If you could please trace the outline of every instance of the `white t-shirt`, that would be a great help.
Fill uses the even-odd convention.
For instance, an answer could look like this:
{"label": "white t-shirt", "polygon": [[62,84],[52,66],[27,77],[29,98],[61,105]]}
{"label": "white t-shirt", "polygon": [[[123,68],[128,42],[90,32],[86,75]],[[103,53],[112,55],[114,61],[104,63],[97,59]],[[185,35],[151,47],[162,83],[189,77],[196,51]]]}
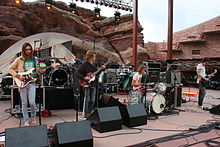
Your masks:
{"label": "white t-shirt", "polygon": [[[196,69],[197,69],[198,72],[199,68],[201,70],[200,75],[201,73],[202,77],[206,77],[206,71],[205,66],[201,63],[199,64],[198,64]],[[202,78],[198,76],[197,83],[199,83],[199,82],[201,79]]]}
{"label": "white t-shirt", "polygon": [[[133,77],[133,80],[135,80],[139,82],[140,84],[141,82],[142,74],[140,74],[137,72],[136,72]],[[141,86],[133,86],[133,90],[136,90],[141,88]]]}

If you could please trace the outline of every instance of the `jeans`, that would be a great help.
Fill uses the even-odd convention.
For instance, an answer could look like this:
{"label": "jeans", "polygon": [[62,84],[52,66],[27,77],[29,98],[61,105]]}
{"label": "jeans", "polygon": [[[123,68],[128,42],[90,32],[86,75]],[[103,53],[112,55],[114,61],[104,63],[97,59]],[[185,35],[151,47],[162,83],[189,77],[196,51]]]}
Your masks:
{"label": "jeans", "polygon": [[86,114],[90,114],[92,111],[94,106],[96,94],[96,87],[92,86],[88,88],[84,88],[84,101],[83,108],[83,112],[84,116]]}
{"label": "jeans", "polygon": [[29,83],[26,87],[22,88],[18,88],[18,91],[19,89],[22,105],[22,112],[24,121],[29,121],[28,110],[28,100],[30,105],[31,111],[31,115],[32,117],[36,117],[36,105],[35,101],[36,91],[36,84],[34,83]]}
{"label": "jeans", "polygon": [[199,83],[199,91],[198,102],[198,106],[202,106],[203,105],[203,101],[206,94],[206,91],[204,85],[203,87],[201,83]]}

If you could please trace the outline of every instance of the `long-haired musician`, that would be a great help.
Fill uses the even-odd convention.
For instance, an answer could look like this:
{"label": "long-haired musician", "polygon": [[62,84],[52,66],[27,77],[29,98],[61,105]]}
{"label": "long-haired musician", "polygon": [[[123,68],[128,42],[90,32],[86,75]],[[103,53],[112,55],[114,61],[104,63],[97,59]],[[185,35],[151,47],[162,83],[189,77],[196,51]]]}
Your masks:
{"label": "long-haired musician", "polygon": [[[95,69],[94,63],[96,59],[96,52],[93,50],[88,50],[86,54],[86,60],[77,70],[75,74],[80,80],[85,81],[85,83],[89,82],[89,81],[92,77],[92,76],[88,74],[93,73],[97,70]],[[84,85],[81,84],[83,88],[84,94],[83,112],[84,117],[87,118],[89,118],[88,117],[92,111],[94,106],[96,94],[96,85],[94,83],[96,82],[92,82]]]}
{"label": "long-haired musician", "polygon": [[[25,81],[25,77],[22,75],[18,73],[22,72],[26,72],[36,67],[36,60],[34,56],[33,55],[33,49],[30,43],[24,43],[22,47],[22,55],[15,60],[9,67],[8,72],[16,79],[22,81],[20,82]],[[25,86],[21,87],[18,86],[18,91],[19,89],[21,99],[22,107],[22,111],[24,122],[24,126],[30,126],[30,122],[28,114],[28,100],[30,105],[31,110],[32,124],[37,123],[36,114],[36,105],[35,101],[36,85],[34,81],[32,81]]]}

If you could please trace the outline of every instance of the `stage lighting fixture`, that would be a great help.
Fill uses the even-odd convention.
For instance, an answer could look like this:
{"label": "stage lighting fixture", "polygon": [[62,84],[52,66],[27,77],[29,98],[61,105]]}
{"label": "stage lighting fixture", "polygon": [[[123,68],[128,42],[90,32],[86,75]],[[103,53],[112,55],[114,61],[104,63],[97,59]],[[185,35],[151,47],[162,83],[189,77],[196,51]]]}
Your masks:
{"label": "stage lighting fixture", "polygon": [[91,0],[91,3],[94,3],[94,0]]}
{"label": "stage lighting fixture", "polygon": [[115,11],[114,16],[115,14],[115,20],[119,21],[120,19],[120,15],[122,14],[118,11]]}
{"label": "stage lighting fixture", "polygon": [[52,9],[52,0],[45,0],[45,4],[47,9],[49,10]]}
{"label": "stage lighting fixture", "polygon": [[16,5],[17,4],[20,4],[21,2],[21,0],[15,0]]}
{"label": "stage lighting fixture", "polygon": [[81,0],[81,2],[84,2],[84,0]]}
{"label": "stage lighting fixture", "polygon": [[100,17],[100,13],[101,9],[97,7],[95,7],[94,12],[95,15],[98,19]]}
{"label": "stage lighting fixture", "polygon": [[90,0],[86,0],[86,2],[90,2]]}
{"label": "stage lighting fixture", "polygon": [[130,8],[129,11],[132,12],[132,8]]}
{"label": "stage lighting fixture", "polygon": [[105,3],[102,1],[100,1],[100,5],[103,5]]}
{"label": "stage lighting fixture", "polygon": [[128,11],[130,9],[127,7],[126,6],[125,11]]}
{"label": "stage lighting fixture", "polygon": [[125,7],[123,6],[120,8],[123,10],[125,10]]}
{"label": "stage lighting fixture", "polygon": [[74,14],[76,11],[76,4],[72,2],[73,3],[70,3],[69,7],[71,12]]}
{"label": "stage lighting fixture", "polygon": [[109,6],[111,8],[113,6],[112,3],[109,3],[108,7]]}
{"label": "stage lighting fixture", "polygon": [[96,0],[95,3],[97,5],[100,3]]}

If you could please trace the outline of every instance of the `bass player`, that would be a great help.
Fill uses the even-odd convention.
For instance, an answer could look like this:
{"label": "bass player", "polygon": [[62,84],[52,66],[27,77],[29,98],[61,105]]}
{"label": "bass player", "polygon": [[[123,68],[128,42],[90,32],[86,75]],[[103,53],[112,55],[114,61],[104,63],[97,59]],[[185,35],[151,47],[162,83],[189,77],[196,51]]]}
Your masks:
{"label": "bass player", "polygon": [[[80,79],[80,81],[84,81],[82,82],[80,82],[84,92],[84,96],[83,111],[83,116],[86,118],[88,118],[93,109],[95,101],[96,95],[96,89],[97,91],[96,85],[96,81],[94,81],[90,82],[91,79],[94,78],[93,72],[94,74],[96,70],[94,63],[96,59],[96,52],[93,50],[88,50],[86,53],[86,60],[77,70],[75,74],[76,77]],[[105,67],[104,65],[100,68],[104,69]]]}

